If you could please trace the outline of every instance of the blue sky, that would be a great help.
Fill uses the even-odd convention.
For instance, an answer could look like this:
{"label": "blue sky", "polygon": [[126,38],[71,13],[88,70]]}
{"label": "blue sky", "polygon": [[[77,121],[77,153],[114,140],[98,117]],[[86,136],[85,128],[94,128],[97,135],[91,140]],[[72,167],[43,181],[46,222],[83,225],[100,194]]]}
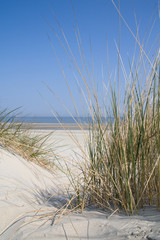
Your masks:
{"label": "blue sky", "polygon": [[[64,42],[60,29],[55,19],[52,14],[52,9],[61,24],[77,62],[80,66],[80,59],[74,30],[75,22],[72,6],[70,0],[0,0],[0,80],[1,84],[0,99],[0,109],[8,108],[9,110],[21,107],[22,115],[31,116],[47,116],[52,115],[47,105],[51,105],[55,111],[62,115],[68,115],[62,104],[49,91],[42,82],[45,82],[56,94],[71,112],[75,114],[74,108],[62,74],[48,38],[49,35],[65,73],[74,98],[81,115],[83,110],[80,98],[80,91],[74,77],[74,73],[78,79],[78,74],[67,57],[64,50],[51,29],[48,23],[52,25],[56,32]],[[96,86],[100,95],[102,95],[102,68],[104,81],[106,85],[108,84],[107,65],[107,41],[108,43],[108,49],[110,70],[113,80],[116,73],[118,57],[116,47],[119,37],[119,16],[111,0],[72,0],[74,7],[80,31],[82,43],[87,64],[92,75],[92,61],[90,43],[91,41],[96,82]],[[142,41],[147,26],[153,12],[153,17],[148,28],[151,29],[152,23],[155,21],[151,36],[145,49],[148,51],[160,31],[160,20],[158,14],[158,0],[121,0],[120,5],[121,13],[136,36],[136,26],[135,22],[134,11],[139,25],[139,33],[140,41]],[[134,51],[135,41],[133,37],[121,19],[121,41],[120,52],[128,74],[128,56],[131,60]],[[120,70],[120,94],[123,95],[125,82],[122,72]],[[115,0],[117,7],[119,1]],[[151,51],[150,56],[153,56]]]}

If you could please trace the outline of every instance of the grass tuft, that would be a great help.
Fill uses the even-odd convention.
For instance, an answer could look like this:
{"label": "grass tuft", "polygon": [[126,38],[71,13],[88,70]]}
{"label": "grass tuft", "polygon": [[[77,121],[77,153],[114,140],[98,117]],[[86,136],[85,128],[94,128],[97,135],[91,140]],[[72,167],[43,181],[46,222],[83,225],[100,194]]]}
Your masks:
{"label": "grass tuft", "polygon": [[160,167],[160,160],[159,143],[160,145],[159,118],[160,107],[159,102],[160,76],[157,72],[159,65],[159,58],[157,58],[155,62],[155,70],[150,73],[150,87],[142,90],[138,89],[134,79],[131,87],[126,92],[122,115],[118,114],[117,101],[117,97],[114,89],[111,88],[111,111],[107,112],[107,116],[113,116],[113,121],[105,122],[101,115],[94,112],[94,120],[91,126],[91,131],[89,145],[89,153],[90,161],[88,165],[88,178],[90,182],[88,189],[89,199],[90,203],[95,203],[100,206],[107,207],[112,206],[115,208],[123,209],[128,213],[134,213],[139,208],[147,204],[151,205],[156,204],[159,209],[160,205]]}
{"label": "grass tuft", "polygon": [[[124,99],[119,99],[119,90],[116,89],[111,82],[111,74],[109,74],[110,91],[106,91],[107,99],[102,105],[95,90],[94,68],[93,71],[93,82],[86,63],[85,58],[76,17],[75,18],[76,23],[75,32],[81,65],[79,67],[72,51],[66,36],[59,22],[58,23],[63,40],[51,27],[59,42],[65,51],[67,56],[75,71],[76,81],[80,79],[80,89],[89,112],[92,119],[89,123],[88,156],[84,154],[85,160],[83,163],[77,163],[77,168],[79,169],[79,173],[76,177],[72,171],[68,168],[67,174],[74,189],[77,196],[77,205],[81,205],[81,210],[89,204],[95,204],[100,207],[105,208],[109,208],[113,210],[122,209],[129,214],[135,212],[146,204],[152,205],[156,204],[157,208],[160,208],[160,64],[159,39],[158,42],[158,54],[154,52],[154,62],[149,58],[150,52],[154,46],[151,46],[148,55],[145,50],[144,40],[140,43],[137,26],[137,37],[132,31],[121,14],[113,0],[113,4],[123,22],[130,32],[139,48],[139,53],[137,63],[135,60],[135,52],[133,58],[129,71],[128,77],[120,54],[120,45],[117,51],[119,56],[118,61],[118,86],[119,84],[119,78],[120,60],[125,80],[128,84],[125,90]],[[75,104],[67,81],[66,83],[74,106]],[[60,62],[54,47],[53,49],[59,64]],[[60,63],[60,68],[66,81],[64,71]],[[147,42],[151,34],[151,28]]]}
{"label": "grass tuft", "polygon": [[49,136],[40,136],[31,134],[31,132],[27,129],[23,127],[23,123],[17,123],[16,120],[16,110],[10,111],[10,112],[6,109],[0,112],[0,146],[21,156],[27,160],[30,161],[34,162],[39,165],[43,167],[50,168],[51,164],[49,160],[49,156],[50,148],[46,147],[45,143]]}

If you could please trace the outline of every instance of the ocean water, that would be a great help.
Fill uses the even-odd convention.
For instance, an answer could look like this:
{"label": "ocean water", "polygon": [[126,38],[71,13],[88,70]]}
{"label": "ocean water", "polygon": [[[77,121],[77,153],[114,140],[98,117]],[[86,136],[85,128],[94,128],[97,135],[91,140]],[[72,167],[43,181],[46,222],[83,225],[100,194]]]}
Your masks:
{"label": "ocean water", "polygon": [[[6,121],[7,120],[8,122],[15,121],[13,122],[34,123],[46,123],[44,124],[51,123],[67,123],[69,124],[78,123],[76,122],[84,124],[87,123],[92,123],[92,118],[90,117],[74,117],[74,118],[67,116],[57,117],[57,118],[52,116],[48,117],[41,117],[43,116],[35,117],[25,116],[23,117],[11,117],[3,118],[2,122]],[[113,122],[113,118],[111,117],[109,118],[107,118],[107,121],[108,123],[110,119],[110,121]],[[101,121],[106,122],[106,119],[106,118],[102,117]],[[0,120],[1,122],[1,118]]]}
{"label": "ocean water", "polygon": [[75,117],[74,119],[71,117],[66,116],[68,117],[54,117],[50,116],[52,117],[17,117],[13,120],[17,122],[32,123],[60,123],[58,122],[65,123],[72,123],[70,124],[78,122],[79,123],[87,123],[92,121],[91,117]]}

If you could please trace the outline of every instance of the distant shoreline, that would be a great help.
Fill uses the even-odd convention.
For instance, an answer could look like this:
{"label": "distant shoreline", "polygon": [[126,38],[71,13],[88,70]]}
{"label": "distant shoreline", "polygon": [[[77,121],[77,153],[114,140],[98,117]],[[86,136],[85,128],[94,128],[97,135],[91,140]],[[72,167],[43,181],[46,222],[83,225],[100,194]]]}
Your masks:
{"label": "distant shoreline", "polygon": [[22,129],[27,129],[27,128],[35,130],[68,130],[66,129],[71,130],[78,130],[87,129],[85,130],[89,129],[89,124],[85,123],[81,124],[83,123],[76,124],[78,123],[23,123],[22,125]]}

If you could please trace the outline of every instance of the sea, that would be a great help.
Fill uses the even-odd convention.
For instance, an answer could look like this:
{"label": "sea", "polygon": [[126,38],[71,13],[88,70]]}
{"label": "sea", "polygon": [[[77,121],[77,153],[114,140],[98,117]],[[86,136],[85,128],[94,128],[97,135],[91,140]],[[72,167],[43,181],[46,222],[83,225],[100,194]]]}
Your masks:
{"label": "sea", "polygon": [[38,117],[28,117],[24,116],[26,117],[15,117],[14,120],[16,122],[33,123],[65,123],[63,124],[67,123],[71,124],[76,123],[85,123],[92,122],[92,118],[90,117],[68,117],[70,116],[55,117],[51,116],[47,117],[42,116]]}
{"label": "sea", "polygon": [[[89,129],[89,123],[92,123],[93,121],[91,117],[79,117],[61,116],[55,117],[51,116],[45,117],[47,116],[38,116],[34,117],[28,116],[19,117],[11,116],[13,117],[4,118],[3,121],[18,123],[25,123],[21,126],[25,128],[29,126],[30,127],[36,129],[61,129],[65,128],[70,129],[81,129],[81,126],[82,124],[84,129]],[[101,121],[104,122],[106,122],[106,118],[104,117],[102,117]],[[113,122],[113,118],[107,118],[107,121],[111,120],[111,122]]]}

